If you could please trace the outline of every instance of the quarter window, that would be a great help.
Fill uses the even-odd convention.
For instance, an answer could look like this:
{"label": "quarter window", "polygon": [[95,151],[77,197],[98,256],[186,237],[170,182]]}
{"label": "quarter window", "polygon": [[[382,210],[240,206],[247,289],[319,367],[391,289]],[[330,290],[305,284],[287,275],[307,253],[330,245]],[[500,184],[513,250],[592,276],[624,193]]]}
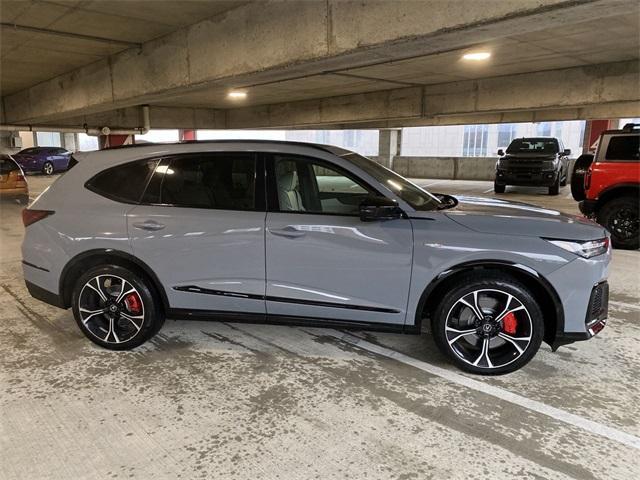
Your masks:
{"label": "quarter window", "polygon": [[158,163],[157,159],[133,162],[110,168],[98,174],[88,181],[86,185],[88,189],[108,198],[128,203],[138,203],[147,183],[148,179]]}
{"label": "quarter window", "polygon": [[166,166],[161,165],[157,170],[162,170],[159,174],[163,176],[159,203],[182,207],[222,209],[229,210],[252,210],[256,208],[256,163],[254,154],[236,153],[196,155],[175,158]]}
{"label": "quarter window", "polygon": [[377,193],[373,191],[352,177],[332,167],[300,157],[274,156],[274,163],[275,179],[279,210],[285,212],[299,212],[348,215],[358,215],[360,203],[368,196],[377,196]]}
{"label": "quarter window", "polygon": [[606,160],[615,161],[640,161],[640,135],[620,135],[618,136],[614,136],[610,138],[606,153]]}

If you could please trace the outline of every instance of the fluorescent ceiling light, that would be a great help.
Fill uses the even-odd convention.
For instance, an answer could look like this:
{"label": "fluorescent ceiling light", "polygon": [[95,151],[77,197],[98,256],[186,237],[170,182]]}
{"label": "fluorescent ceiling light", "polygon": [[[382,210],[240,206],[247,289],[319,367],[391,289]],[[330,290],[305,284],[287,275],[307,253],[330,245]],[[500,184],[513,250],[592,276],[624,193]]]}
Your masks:
{"label": "fluorescent ceiling light", "polygon": [[471,52],[464,54],[462,58],[466,60],[478,61],[485,60],[491,57],[491,53],[482,51],[480,52]]}
{"label": "fluorescent ceiling light", "polygon": [[228,98],[233,99],[244,99],[247,97],[247,93],[243,91],[232,91],[227,94]]}

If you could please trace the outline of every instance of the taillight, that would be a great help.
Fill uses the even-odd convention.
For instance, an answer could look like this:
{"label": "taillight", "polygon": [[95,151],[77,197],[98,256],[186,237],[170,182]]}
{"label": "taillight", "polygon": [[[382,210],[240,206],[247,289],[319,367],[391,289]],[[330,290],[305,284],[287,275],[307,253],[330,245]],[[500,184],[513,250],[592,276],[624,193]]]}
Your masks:
{"label": "taillight", "polygon": [[47,210],[43,210],[29,209],[27,208],[22,210],[22,218],[24,226],[27,227],[32,224],[45,218],[56,213],[53,211]]}
{"label": "taillight", "polygon": [[26,181],[25,177],[21,174],[17,174],[16,179],[17,182],[26,182]]}

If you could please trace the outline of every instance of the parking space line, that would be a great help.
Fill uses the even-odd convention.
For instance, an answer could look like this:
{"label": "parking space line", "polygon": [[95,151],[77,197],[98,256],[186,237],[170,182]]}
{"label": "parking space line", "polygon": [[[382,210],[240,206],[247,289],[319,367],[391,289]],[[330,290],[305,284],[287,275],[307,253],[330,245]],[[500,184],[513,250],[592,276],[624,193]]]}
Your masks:
{"label": "parking space line", "polygon": [[488,193],[493,191],[494,190],[493,186],[492,188],[488,189],[487,190],[482,192],[483,193]]}
{"label": "parking space line", "polygon": [[527,398],[504,389],[481,382],[414,358],[394,350],[372,343],[352,334],[335,331],[334,337],[365,350],[403,363],[462,386],[472,389],[555,419],[593,434],[601,436],[633,448],[640,450],[640,438],[631,434],[622,431],[545,404],[541,402]]}

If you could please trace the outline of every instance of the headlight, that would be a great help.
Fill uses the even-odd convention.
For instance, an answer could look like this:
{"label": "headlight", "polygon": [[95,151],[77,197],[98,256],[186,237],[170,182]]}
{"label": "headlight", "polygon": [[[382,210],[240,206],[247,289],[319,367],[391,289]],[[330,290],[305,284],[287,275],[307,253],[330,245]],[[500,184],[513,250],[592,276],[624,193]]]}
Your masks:
{"label": "headlight", "polygon": [[544,239],[551,243],[570,252],[585,258],[589,258],[606,253],[609,247],[610,242],[608,237],[589,241],[579,241],[550,239]]}

